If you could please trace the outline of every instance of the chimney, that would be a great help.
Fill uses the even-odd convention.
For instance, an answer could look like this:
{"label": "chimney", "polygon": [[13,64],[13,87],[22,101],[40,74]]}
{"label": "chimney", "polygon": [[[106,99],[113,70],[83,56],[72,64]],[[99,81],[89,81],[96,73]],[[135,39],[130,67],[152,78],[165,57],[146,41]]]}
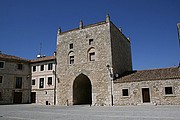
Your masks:
{"label": "chimney", "polygon": [[106,16],[106,22],[110,22],[110,17],[108,13]]}
{"label": "chimney", "polygon": [[83,29],[83,21],[81,19],[80,22],[79,29]]}
{"label": "chimney", "polygon": [[58,34],[59,36],[61,32],[61,28],[59,27],[58,27]]}
{"label": "chimney", "polygon": [[54,56],[56,56],[56,50],[54,53]]}
{"label": "chimney", "polygon": [[122,28],[120,26],[119,31],[122,32]]}

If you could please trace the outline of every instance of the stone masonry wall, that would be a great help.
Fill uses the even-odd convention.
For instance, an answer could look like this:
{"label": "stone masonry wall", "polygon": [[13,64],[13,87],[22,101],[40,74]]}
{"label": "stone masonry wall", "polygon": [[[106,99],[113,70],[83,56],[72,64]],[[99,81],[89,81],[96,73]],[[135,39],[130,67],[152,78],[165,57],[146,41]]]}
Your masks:
{"label": "stone masonry wall", "polygon": [[[3,80],[1,84],[0,82],[0,90],[2,98],[0,101],[0,104],[13,104],[14,92],[22,92],[22,103],[30,103],[30,97],[31,87],[31,83],[30,78],[31,80],[31,75],[29,63],[21,61],[16,61],[2,60],[5,61],[5,65],[4,69],[0,69],[0,76],[3,76]],[[15,88],[16,81],[16,77],[22,77],[22,88],[19,89]],[[21,63],[23,64],[23,68],[22,70],[18,70],[17,68],[17,64],[18,64]]]}
{"label": "stone masonry wall", "polygon": [[[114,101],[115,105],[136,105],[143,104],[142,95],[142,88],[149,88],[150,96],[150,103],[157,105],[180,105],[180,84],[179,79],[171,79],[167,80],[157,80],[147,81],[133,82],[119,83],[115,83],[114,86]],[[165,87],[172,87],[173,89],[173,94],[167,95],[165,93]],[[129,91],[129,96],[123,96],[122,93],[122,89],[128,89]]]}
{"label": "stone masonry wall", "polygon": [[131,47],[130,42],[118,28],[111,22],[111,40],[112,56],[112,60],[114,73],[122,74],[123,73],[127,71],[132,71],[132,64],[131,51]]}
{"label": "stone masonry wall", "polygon": [[48,105],[46,103],[47,101],[49,106],[50,105],[54,105],[54,90],[37,90],[32,92],[36,92],[36,104]]}
{"label": "stone masonry wall", "polygon": [[[109,25],[110,24],[105,22],[98,25],[96,25],[84,28],[63,33],[58,36],[57,45],[57,76],[59,80],[57,84],[57,103],[61,105],[67,105],[66,101],[68,100],[69,104],[73,104],[73,83],[76,77],[81,74],[81,73],[85,75],[90,79],[92,86],[92,105],[106,105],[110,104],[110,98],[109,93],[110,95],[109,81],[109,77],[107,71],[106,65],[111,63],[110,32]],[[88,54],[88,50],[92,48],[96,49],[95,50],[95,57],[96,55],[95,61],[89,61]],[[70,51],[74,52],[75,57],[74,64],[70,65],[69,62],[68,55]],[[69,48],[69,44],[70,44],[73,43],[73,49],[71,50]],[[93,43],[89,46],[89,39],[93,39]]]}

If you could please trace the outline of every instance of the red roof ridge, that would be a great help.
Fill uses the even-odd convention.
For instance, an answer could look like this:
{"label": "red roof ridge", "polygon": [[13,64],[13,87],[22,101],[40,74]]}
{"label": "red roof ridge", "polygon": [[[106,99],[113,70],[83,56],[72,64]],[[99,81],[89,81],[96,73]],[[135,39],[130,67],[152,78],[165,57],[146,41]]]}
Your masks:
{"label": "red roof ridge", "polygon": [[180,71],[178,67],[167,67],[169,68],[165,68],[151,69],[147,70],[133,71],[132,72],[128,74],[124,74],[123,76],[118,79],[114,81],[115,83],[122,82],[130,82],[135,81],[133,82],[141,81],[156,80],[160,80],[175,79],[180,78]]}
{"label": "red roof ridge", "polygon": [[36,62],[43,62],[44,61],[55,60],[56,57],[54,56],[45,56],[47,57],[42,57],[32,60],[31,59],[31,63]]}
{"label": "red roof ridge", "polygon": [[30,62],[30,60],[22,58],[17,56],[5,54],[4,53],[0,53],[0,58],[4,59],[13,60],[18,60],[23,61]]}
{"label": "red roof ridge", "polygon": [[153,68],[141,70],[134,70],[137,71],[150,71],[159,70],[170,69],[177,68],[177,66],[170,66],[172,67],[159,68]]}

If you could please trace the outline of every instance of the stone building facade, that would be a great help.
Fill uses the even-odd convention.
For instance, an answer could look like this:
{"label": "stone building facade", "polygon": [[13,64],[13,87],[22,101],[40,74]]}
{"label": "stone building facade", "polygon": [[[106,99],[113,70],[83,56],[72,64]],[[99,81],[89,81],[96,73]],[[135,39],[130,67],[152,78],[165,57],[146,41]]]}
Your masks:
{"label": "stone building facade", "polygon": [[56,82],[55,78],[56,80],[56,60],[55,56],[48,56],[46,57],[41,57],[34,60],[31,60],[31,65],[32,77],[31,86],[32,84],[31,98],[31,102],[33,103],[47,105],[54,105],[56,101],[56,94],[55,92]]}
{"label": "stone building facade", "polygon": [[79,27],[74,29],[62,32],[60,28],[58,29],[57,40],[57,55],[46,57],[41,57],[34,60],[26,60],[18,57],[0,53],[0,104],[25,103],[33,103],[47,105],[75,105],[88,104],[97,106],[112,105],[139,105],[143,104],[164,105],[180,105],[180,67],[174,67],[158,69],[135,71],[132,69],[131,46],[130,40],[122,33],[121,29],[118,29],[110,20],[109,14],[104,21],[84,26],[82,21],[80,21]]}
{"label": "stone building facade", "polygon": [[31,90],[30,81],[31,77],[30,62],[29,60],[26,60],[18,57],[0,53],[0,104],[13,104],[26,103],[30,103],[30,96]]}
{"label": "stone building facade", "polygon": [[122,77],[116,80],[114,80],[114,104],[117,105],[136,105],[145,104],[164,105],[180,105],[180,71],[178,67],[173,67],[171,68],[154,69],[150,70],[135,71],[130,74],[122,76]]}
{"label": "stone building facade", "polygon": [[82,20],[80,23],[79,28],[63,32],[59,28],[57,38],[57,77],[59,80],[57,83],[57,104],[64,105],[88,104],[97,105],[111,105],[111,83],[109,74],[107,69],[107,65],[112,66],[113,68],[112,72],[118,76],[126,71],[132,71],[131,51],[131,47],[130,42],[118,28],[110,21],[110,18],[107,14],[106,21],[101,22],[85,26],[84,26]]}

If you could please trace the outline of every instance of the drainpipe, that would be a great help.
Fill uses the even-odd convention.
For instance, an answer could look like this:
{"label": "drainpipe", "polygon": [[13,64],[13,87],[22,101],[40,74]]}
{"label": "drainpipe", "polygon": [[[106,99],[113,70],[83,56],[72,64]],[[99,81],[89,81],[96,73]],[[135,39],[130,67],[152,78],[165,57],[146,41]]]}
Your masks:
{"label": "drainpipe", "polygon": [[54,77],[54,81],[55,79],[54,84],[55,82],[54,89],[54,105],[56,105],[56,76],[57,78],[56,73],[56,64],[57,66],[56,57],[55,60],[55,71],[53,71]]}

